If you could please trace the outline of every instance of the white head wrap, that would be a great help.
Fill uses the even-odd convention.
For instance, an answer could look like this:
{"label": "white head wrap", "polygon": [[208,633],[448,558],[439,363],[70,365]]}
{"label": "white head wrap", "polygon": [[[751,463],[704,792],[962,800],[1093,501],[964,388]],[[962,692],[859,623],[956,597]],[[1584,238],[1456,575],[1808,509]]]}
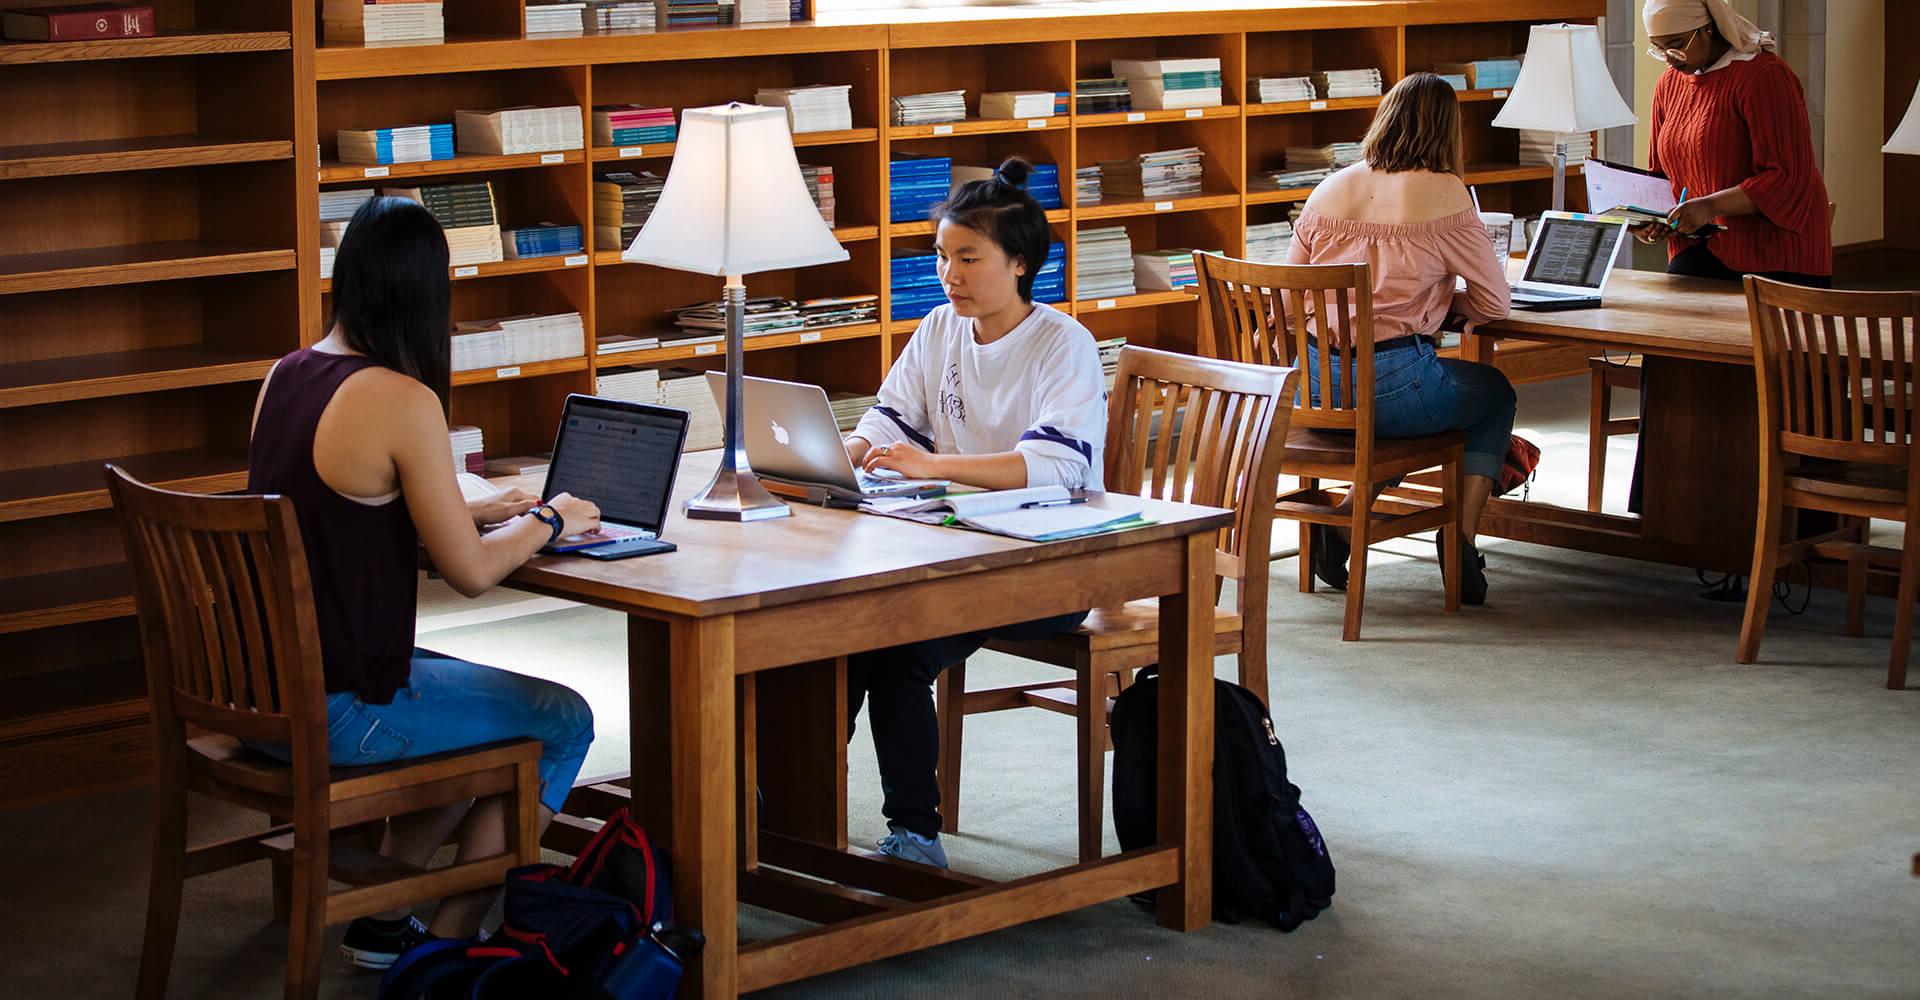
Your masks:
{"label": "white head wrap", "polygon": [[[1729,57],[1716,64],[1714,68],[1739,58],[1750,58],[1759,51],[1775,49],[1773,36],[1736,12],[1727,0],[1648,0],[1642,13],[1649,36],[1655,38],[1685,33],[1713,23],[1718,33],[1728,41],[1732,47]],[[1666,53],[1657,47],[1649,47],[1649,54],[1664,61]]]}

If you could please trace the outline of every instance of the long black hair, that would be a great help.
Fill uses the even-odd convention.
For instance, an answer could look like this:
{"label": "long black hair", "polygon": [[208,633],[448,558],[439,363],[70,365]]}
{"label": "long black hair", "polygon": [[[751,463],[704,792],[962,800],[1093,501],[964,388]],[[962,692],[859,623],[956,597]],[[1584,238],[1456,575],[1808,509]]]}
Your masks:
{"label": "long black hair", "polygon": [[1011,258],[1018,258],[1025,263],[1025,272],[1016,279],[1021,300],[1031,303],[1034,282],[1046,262],[1051,243],[1051,237],[1045,211],[1024,188],[1032,167],[1024,158],[1010,157],[1002,163],[993,176],[964,184],[945,202],[935,206],[931,213],[933,222],[949,221],[987,235]]}
{"label": "long black hair", "polygon": [[450,308],[449,249],[442,226],[423,205],[405,198],[379,197],[368,201],[355,213],[337,251],[332,279],[332,322],[341,332],[348,346],[394,370],[417,379],[447,401],[450,375]]}

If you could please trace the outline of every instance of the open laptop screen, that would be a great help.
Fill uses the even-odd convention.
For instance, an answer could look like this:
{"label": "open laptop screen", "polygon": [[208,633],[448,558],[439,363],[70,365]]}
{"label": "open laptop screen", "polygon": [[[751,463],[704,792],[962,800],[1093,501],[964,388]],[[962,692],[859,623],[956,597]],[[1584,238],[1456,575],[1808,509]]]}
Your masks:
{"label": "open laptop screen", "polygon": [[658,531],[665,519],[687,423],[685,410],[573,394],[566,403],[546,484],[546,499],[563,492],[597,503],[605,520]]}
{"label": "open laptop screen", "polygon": [[1603,284],[1624,229],[1617,220],[1585,217],[1568,218],[1549,215],[1542,219],[1542,228],[1529,255],[1523,280],[1532,283],[1599,290]]}

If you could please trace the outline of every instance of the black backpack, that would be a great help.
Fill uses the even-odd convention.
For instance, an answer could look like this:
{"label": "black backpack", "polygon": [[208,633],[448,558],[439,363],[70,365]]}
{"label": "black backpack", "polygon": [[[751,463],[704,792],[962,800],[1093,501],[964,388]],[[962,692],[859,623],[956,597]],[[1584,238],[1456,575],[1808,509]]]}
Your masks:
{"label": "black backpack", "polygon": [[[1284,752],[1265,707],[1255,695],[1239,685],[1215,679],[1214,822],[1214,916],[1232,924],[1253,916],[1268,920],[1289,932],[1330,906],[1335,889],[1335,870],[1320,831],[1300,802],[1300,789],[1288,781]],[[1115,753],[1112,770],[1113,814],[1122,850],[1146,847],[1156,843],[1156,798],[1158,689],[1156,668],[1148,667],[1116,700],[1109,725]]]}

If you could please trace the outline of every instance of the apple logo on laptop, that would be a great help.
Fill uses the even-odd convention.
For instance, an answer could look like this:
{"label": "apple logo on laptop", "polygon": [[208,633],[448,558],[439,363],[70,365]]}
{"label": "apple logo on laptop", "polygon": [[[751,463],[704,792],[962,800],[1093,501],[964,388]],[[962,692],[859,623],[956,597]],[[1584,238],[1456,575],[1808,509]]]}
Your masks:
{"label": "apple logo on laptop", "polygon": [[784,447],[790,445],[790,436],[787,430],[776,421],[770,420],[770,424],[775,441],[780,445]]}

